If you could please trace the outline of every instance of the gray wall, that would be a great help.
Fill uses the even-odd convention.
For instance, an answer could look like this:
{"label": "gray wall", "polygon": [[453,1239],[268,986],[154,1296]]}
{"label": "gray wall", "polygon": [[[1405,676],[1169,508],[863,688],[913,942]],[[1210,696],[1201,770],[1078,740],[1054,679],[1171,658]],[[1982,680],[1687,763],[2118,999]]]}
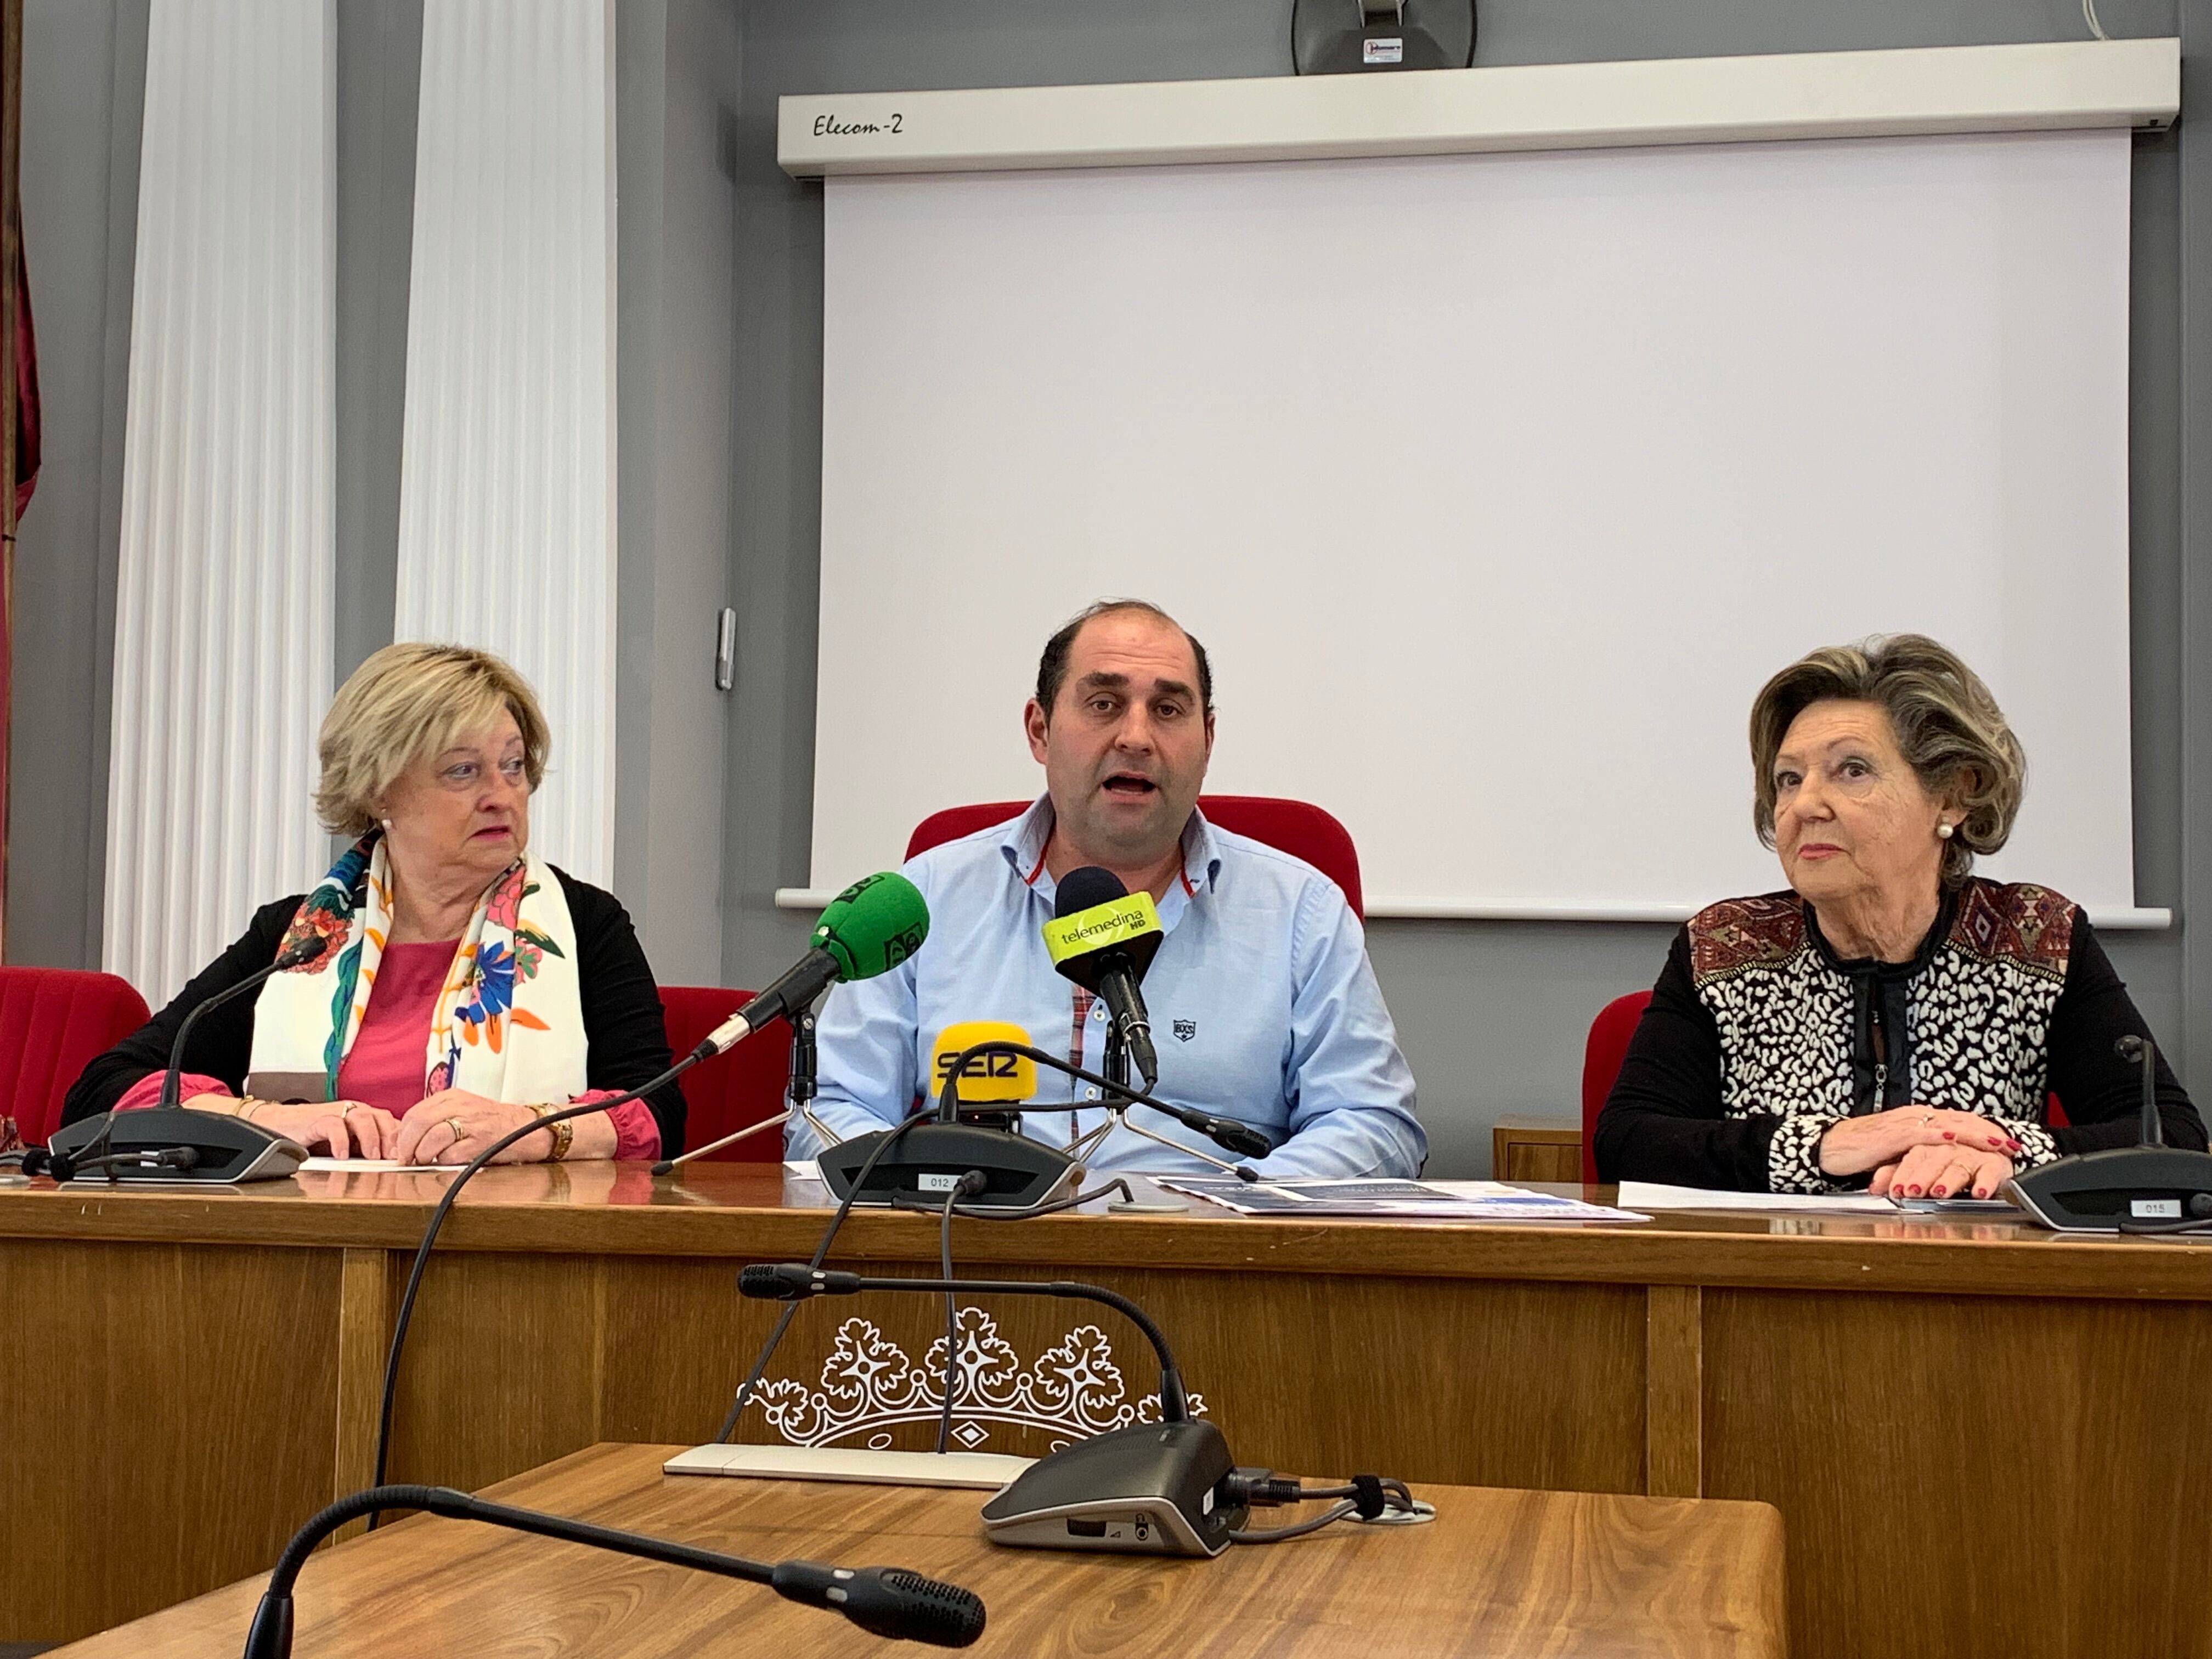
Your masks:
{"label": "gray wall", "polygon": [[333,687],[370,653],[390,641],[394,605],[422,10],[422,0],[340,0],[336,54],[335,534]]}
{"label": "gray wall", "polygon": [[732,396],[737,314],[735,162],[740,28],[737,0],[625,0],[617,14],[617,179],[619,203],[617,382],[619,520],[616,883],[664,983],[716,983],[723,963],[720,908],[725,769],[732,698],[713,684],[717,611],[731,600]]}
{"label": "gray wall", "polygon": [[[780,94],[1252,76],[1287,72],[1287,0],[1089,0],[1077,7],[1018,0],[754,0],[745,9],[738,163],[738,520],[733,588],[744,595],[740,719],[732,731],[725,910],[728,981],[757,984],[802,949],[809,918],[774,909],[774,889],[808,884],[818,534],[821,190],[786,178],[774,164],[775,101]],[[2171,135],[2137,144],[2133,335],[2135,702],[2138,892],[2141,903],[2188,905],[2193,892],[2212,899],[2212,784],[2184,799],[2184,754],[2212,739],[2212,675],[2200,666],[2212,641],[2212,602],[2184,584],[2184,506],[2197,563],[2212,546],[2212,506],[2183,499],[2179,410],[2212,396],[2211,316],[2200,324],[2195,360],[2182,357],[2184,139]],[[1608,998],[1650,984],[1670,936],[1665,927],[1379,921],[1369,929],[1371,953],[1421,1088],[1438,1176],[1486,1173],[1491,1125],[1502,1115],[1574,1115],[1583,1044],[1590,1015]],[[2085,33],[2077,0],[1482,0],[1479,64],[2081,39]],[[2108,941],[2149,1018],[2181,1060],[2212,1054],[2212,1024],[2203,1007],[2212,963],[2191,969],[2191,936],[2184,931]],[[2174,0],[2105,0],[2100,9],[2112,33],[2166,34],[2180,27]],[[1577,802],[1527,802],[1527,811],[1576,811]]]}

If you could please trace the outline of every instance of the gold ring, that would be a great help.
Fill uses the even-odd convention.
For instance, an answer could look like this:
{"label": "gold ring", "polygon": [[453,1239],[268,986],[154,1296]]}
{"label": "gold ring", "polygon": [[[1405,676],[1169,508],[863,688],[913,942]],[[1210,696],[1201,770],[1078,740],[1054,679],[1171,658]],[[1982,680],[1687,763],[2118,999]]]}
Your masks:
{"label": "gold ring", "polygon": [[466,1138],[466,1130],[459,1120],[450,1117],[444,1121],[452,1133],[455,1145]]}

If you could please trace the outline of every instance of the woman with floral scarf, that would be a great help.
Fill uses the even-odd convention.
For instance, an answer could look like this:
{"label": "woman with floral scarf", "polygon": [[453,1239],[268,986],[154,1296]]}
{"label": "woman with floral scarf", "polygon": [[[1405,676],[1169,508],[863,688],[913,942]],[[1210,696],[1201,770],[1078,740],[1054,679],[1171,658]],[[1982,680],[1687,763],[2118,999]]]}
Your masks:
{"label": "woman with floral scarf", "polygon": [[[320,728],[318,808],[327,828],[355,841],[313,890],[263,907],[246,933],[143,1028],[89,1064],[66,1098],[64,1121],[156,1103],[174,1036],[192,1009],[311,936],[328,941],[322,954],[211,1013],[196,1026],[184,1057],[183,1103],[196,1109],[234,1113],[330,1156],[464,1164],[497,1138],[558,1107],[641,1085],[671,1063],[657,988],[627,915],[614,896],[550,866],[528,848],[529,799],[544,775],[550,741],[545,721],[528,684],[496,656],[459,646],[403,642],[374,653],[342,687]],[[645,1099],[572,1120],[520,1140],[501,1161],[658,1158],[681,1146],[684,1103],[672,1084]]]}

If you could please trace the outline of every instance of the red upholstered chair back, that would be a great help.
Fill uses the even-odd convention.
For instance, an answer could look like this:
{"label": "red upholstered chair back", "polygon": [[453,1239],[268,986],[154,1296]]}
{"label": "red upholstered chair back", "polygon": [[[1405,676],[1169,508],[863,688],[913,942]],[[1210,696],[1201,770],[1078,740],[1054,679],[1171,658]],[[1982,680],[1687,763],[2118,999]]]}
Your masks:
{"label": "red upholstered chair back", "polygon": [[[1349,833],[1334,816],[1313,804],[1279,798],[1211,794],[1200,798],[1199,807],[1211,822],[1225,830],[1250,837],[1310,863],[1340,886],[1354,914],[1364,918],[1364,901],[1357,851]],[[905,855],[909,860],[929,848],[1018,816],[1031,804],[1026,800],[974,805],[942,810],[922,820],[911,835]]]}
{"label": "red upholstered chair back", "polygon": [[[706,1144],[781,1112],[787,1087],[791,1038],[788,1025],[780,1020],[720,1057],[704,1061],[679,1079],[688,1109],[684,1148],[663,1148],[663,1158]],[[681,1058],[754,994],[746,990],[716,988],[662,986],[659,990],[672,1053]],[[708,1161],[781,1161],[784,1152],[781,1131],[767,1130],[708,1157]]]}
{"label": "red upholstered chair back", "polygon": [[1593,1132],[1599,1115],[1618,1075],[1632,1037],[1652,994],[1647,991],[1624,995],[1607,1004],[1593,1021],[1587,1039],[1582,1080],[1583,1123],[1582,1154],[1583,1180],[1587,1183],[1597,1182]]}
{"label": "red upholstered chair back", "polygon": [[26,1145],[43,1145],[59,1123],[64,1096],[88,1062],[144,1024],[149,1016],[147,1004],[126,980],[106,973],[42,968],[0,968],[0,1118],[13,1118]]}

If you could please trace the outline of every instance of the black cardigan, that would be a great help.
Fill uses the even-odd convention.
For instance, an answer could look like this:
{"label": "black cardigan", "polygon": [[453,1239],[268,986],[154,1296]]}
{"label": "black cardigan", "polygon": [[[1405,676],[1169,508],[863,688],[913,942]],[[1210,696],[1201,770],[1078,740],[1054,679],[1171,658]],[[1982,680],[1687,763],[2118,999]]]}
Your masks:
{"label": "black cardigan", "polygon": [[[1723,1040],[1717,1020],[1695,990],[1689,927],[1679,932],[1594,1131],[1593,1150],[1601,1181],[1640,1180],[1716,1189],[1759,1191],[1768,1188],[1770,1147],[1784,1119],[1764,1113],[1729,1117],[1723,1102]],[[2140,1121],[2141,1069],[2115,1054],[2115,1040],[2123,1035],[2151,1036],[2085,915],[2075,912],[2065,981],[2051,1009],[2047,1042],[2048,1085],[2063,1106],[2071,1127],[2047,1128],[2059,1155],[2072,1155],[2136,1144]],[[2176,1146],[2203,1151],[2207,1145],[2205,1125],[2160,1054],[2157,1061],[2157,1092],[2166,1140]],[[1949,901],[1914,963],[1877,971],[1881,979],[1916,977],[1949,921]],[[1856,1101],[1856,1112],[1905,1103],[1903,1097]],[[1814,925],[1813,943],[1833,961]],[[1847,971],[1871,965],[1835,963]]]}
{"label": "black cardigan", "polygon": [[[589,1090],[628,1090],[647,1082],[672,1064],[658,988],[628,914],[614,896],[556,869],[575,927],[581,1011],[587,1045],[586,1080]],[[186,1017],[199,1003],[270,964],[305,895],[281,899],[258,910],[246,931],[143,1027],[89,1063],[65,1097],[62,1121],[68,1124],[108,1110],[137,1080],[166,1068],[174,1036]],[[221,1078],[234,1091],[243,1092],[253,1036],[256,992],[214,1011],[195,1028],[184,1056],[184,1071]],[[679,1086],[671,1083],[645,1099],[659,1126],[663,1157],[673,1157],[682,1147],[686,1107]]]}

